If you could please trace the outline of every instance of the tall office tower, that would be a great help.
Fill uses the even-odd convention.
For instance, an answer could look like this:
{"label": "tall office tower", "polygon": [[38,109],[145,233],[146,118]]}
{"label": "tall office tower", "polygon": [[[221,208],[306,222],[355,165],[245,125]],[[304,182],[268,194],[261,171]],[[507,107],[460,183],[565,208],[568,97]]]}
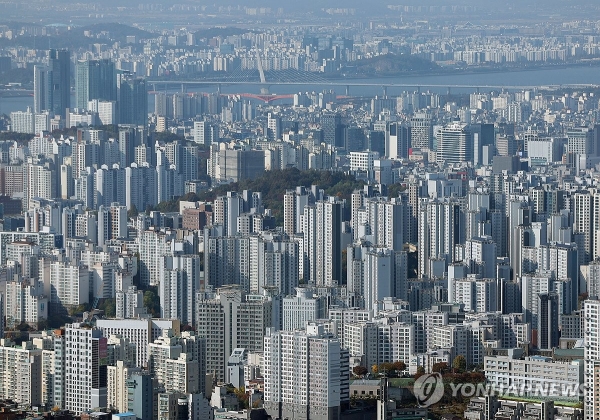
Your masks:
{"label": "tall office tower", "polygon": [[321,127],[323,135],[322,139],[325,144],[341,148],[345,147],[345,141],[344,137],[345,131],[345,127],[342,123],[341,115],[337,114],[326,113],[326,114],[321,115]]}
{"label": "tall office tower", "polygon": [[294,190],[286,190],[284,197],[284,231],[287,235],[292,236],[297,233],[301,232],[302,228],[301,218],[304,210],[304,207],[309,204],[310,198],[310,190],[304,187],[299,186]]}
{"label": "tall office tower", "polygon": [[227,360],[235,348],[244,348],[249,352],[263,352],[263,339],[266,328],[280,328],[279,314],[281,310],[273,305],[277,303],[267,296],[255,295],[248,295],[237,286],[227,286],[217,289],[217,293],[199,293],[197,301],[197,329],[199,337],[206,338],[206,372],[213,375],[217,381],[224,381],[226,377]]}
{"label": "tall office tower", "polygon": [[408,158],[411,145],[411,127],[397,122],[390,122],[386,131],[386,156],[390,159]]}
{"label": "tall office tower", "polygon": [[[303,229],[304,237],[309,246],[305,246],[304,250],[308,255],[307,261],[309,275],[307,279],[305,269],[305,280],[318,286],[333,286],[341,284],[342,274],[341,260],[342,246],[343,203],[336,197],[329,197],[325,200],[317,201],[314,207],[310,206],[305,207],[304,222],[305,227]],[[308,217],[309,213],[313,213],[313,217]]]}
{"label": "tall office tower", "polygon": [[428,277],[434,274],[430,270],[431,260],[439,259],[444,261],[446,266],[451,262],[454,251],[454,246],[459,243],[461,226],[460,203],[453,199],[440,200],[436,199],[422,199],[419,207],[418,230],[418,241],[419,245],[418,254],[418,272],[420,277]]}
{"label": "tall office tower", "polygon": [[48,54],[48,66],[34,66],[34,113],[40,113],[43,111],[50,111],[57,115],[64,117],[66,116],[66,109],[70,107],[70,52],[67,50],[57,50],[51,49]]}
{"label": "tall office tower", "polygon": [[495,139],[494,124],[473,124],[470,126],[470,130],[472,137],[473,163],[475,166],[479,166],[483,164],[483,146],[494,145]]}
{"label": "tall office tower", "polygon": [[333,335],[325,332],[322,325],[308,325],[306,332],[294,331],[268,331],[264,339],[264,380],[264,405],[268,414],[275,418],[306,418],[322,420],[332,420],[339,419],[341,410],[349,401],[348,369],[349,353]]}
{"label": "tall office tower", "polygon": [[65,368],[65,403],[64,408],[75,413],[81,413],[99,407],[106,407],[107,399],[106,366],[103,365],[106,354],[107,339],[103,337],[101,331],[85,324],[74,323],[65,325],[65,347],[68,351],[66,362],[68,367]]}
{"label": "tall office tower", "polygon": [[281,117],[275,114],[268,113],[267,125],[266,130],[266,136],[269,141],[276,141],[282,139],[282,124]]}
{"label": "tall office tower", "polygon": [[559,295],[554,292],[549,293],[542,293],[538,295],[538,307],[537,342],[537,347],[541,349],[551,349],[559,346]]}
{"label": "tall office tower", "polygon": [[119,124],[130,124],[138,126],[147,126],[148,114],[148,96],[146,83],[145,79],[135,77],[134,75],[124,73],[119,75],[117,79],[118,104],[119,114]]}
{"label": "tall office tower", "polygon": [[165,255],[159,271],[160,280],[158,292],[160,297],[161,317],[168,319],[171,318],[181,320],[184,324],[195,325],[195,308],[196,292],[200,290],[200,272],[201,260],[199,255],[175,255],[173,256]]}
{"label": "tall office tower", "polygon": [[495,145],[498,156],[515,156],[519,151],[519,147],[517,141],[513,135],[506,135],[498,134],[496,136]]}
{"label": "tall office tower", "polygon": [[433,145],[433,128],[431,114],[427,112],[418,112],[410,119],[411,135],[411,148],[424,149],[432,149]]}
{"label": "tall office tower", "polygon": [[436,156],[437,163],[441,164],[448,163],[457,163],[472,162],[473,158],[472,141],[471,134],[467,126],[463,124],[453,123],[442,128],[439,135]]}
{"label": "tall office tower", "polygon": [[104,59],[102,60],[94,60],[78,61],[75,69],[76,107],[80,109],[87,109],[90,101],[94,100],[109,101],[117,101],[117,82],[115,66],[111,59]]}
{"label": "tall office tower", "polygon": [[215,143],[219,141],[219,131],[218,126],[215,125],[206,121],[195,121],[192,133],[193,137],[195,143],[204,145],[208,146],[212,143]]}
{"label": "tall office tower", "polygon": [[594,129],[589,127],[577,127],[567,130],[566,135],[568,140],[567,149],[568,153],[578,155],[597,156],[600,151],[597,147]]}
{"label": "tall office tower", "polygon": [[49,51],[49,67],[52,72],[52,82],[51,93],[52,99],[50,103],[52,105],[49,109],[57,115],[66,116],[66,108],[70,108],[70,100],[71,92],[70,88],[71,76],[70,67],[71,69],[70,51],[64,49],[58,50],[53,49]]}
{"label": "tall office tower", "polygon": [[585,387],[584,408],[584,415],[586,420],[594,420],[600,417],[600,336],[597,332],[600,328],[600,300],[594,299],[585,300],[583,306],[585,324],[584,333],[584,367],[585,371],[584,378]]}
{"label": "tall office tower", "polygon": [[150,372],[161,386],[163,386],[166,392],[176,392],[186,394],[204,393],[206,373],[206,340],[197,336],[192,332],[182,332],[180,337],[176,337],[171,330],[167,330],[157,339],[148,345],[149,358],[148,365]]}
{"label": "tall office tower", "polygon": [[35,114],[40,113],[46,110],[51,110],[51,101],[52,95],[51,91],[52,87],[52,73],[49,66],[39,65],[34,65],[34,104],[33,113]]}
{"label": "tall office tower", "polygon": [[366,142],[365,129],[361,127],[347,127],[345,133],[346,143],[345,148],[347,152],[358,151],[362,151],[368,149]]}

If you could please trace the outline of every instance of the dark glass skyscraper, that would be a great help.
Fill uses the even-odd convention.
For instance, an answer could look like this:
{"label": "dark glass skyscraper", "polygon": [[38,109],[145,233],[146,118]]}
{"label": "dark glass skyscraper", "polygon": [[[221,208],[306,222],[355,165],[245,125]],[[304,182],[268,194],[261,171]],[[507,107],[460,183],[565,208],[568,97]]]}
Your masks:
{"label": "dark glass skyscraper", "polygon": [[66,109],[70,107],[70,52],[64,49],[60,50],[53,50],[49,50],[47,66],[35,66],[34,71],[34,112],[38,113],[47,110],[64,117],[66,114]]}
{"label": "dark glass skyscraper", "polygon": [[146,126],[148,117],[147,88],[145,79],[136,77],[137,76],[127,73],[119,75],[117,86],[118,90],[119,124],[131,124],[139,126]]}
{"label": "dark glass skyscraper", "polygon": [[345,141],[344,137],[345,133],[345,127],[342,123],[341,115],[337,114],[323,114],[321,117],[321,122],[323,141],[325,144],[343,148],[345,145]]}
{"label": "dark glass skyscraper", "polygon": [[114,62],[105,58],[104,60],[95,60],[79,61],[76,66],[76,108],[87,109],[89,101],[96,99],[106,101],[117,101],[117,81]]}

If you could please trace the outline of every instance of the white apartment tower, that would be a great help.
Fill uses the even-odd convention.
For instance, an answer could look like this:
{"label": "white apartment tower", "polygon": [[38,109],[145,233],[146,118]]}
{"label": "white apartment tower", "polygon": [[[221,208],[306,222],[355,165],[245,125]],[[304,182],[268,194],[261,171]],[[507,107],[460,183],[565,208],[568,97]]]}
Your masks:
{"label": "white apartment tower", "polygon": [[137,318],[141,314],[145,313],[145,309],[143,303],[143,293],[141,290],[137,290],[137,286],[131,286],[125,291],[120,290],[116,291],[116,318],[124,319],[131,318]]}
{"label": "white apartment tower", "polygon": [[584,303],[584,317],[585,321],[584,344],[584,354],[585,372],[584,377],[586,393],[584,399],[584,414],[586,420],[594,420],[600,418],[600,334],[597,332],[600,331],[600,300],[586,300]]}
{"label": "white apartment tower", "polygon": [[200,272],[201,260],[199,255],[164,255],[163,262],[160,267],[159,281],[159,293],[161,309],[161,316],[164,318],[180,319],[183,323],[190,325],[194,325],[195,317],[195,305],[196,293],[200,288]]}
{"label": "white apartment tower", "polygon": [[19,346],[15,346],[9,339],[2,339],[0,342],[0,398],[4,400],[11,400],[20,405],[27,406],[33,406],[42,404],[42,349],[35,349],[31,342],[25,342]]}
{"label": "white apartment tower", "polygon": [[177,392],[185,394],[203,392],[205,387],[206,369],[205,371],[206,340],[198,337],[189,332],[183,332],[180,337],[176,337],[171,330],[165,330],[162,336],[149,345],[149,370],[159,383],[165,388],[166,392]]}
{"label": "white apartment tower", "polygon": [[65,325],[65,343],[66,355],[65,360],[66,364],[65,377],[65,408],[78,414],[99,407],[106,407],[107,401],[106,374],[101,367],[105,355],[107,339],[102,336],[101,330],[82,324],[75,323]]}
{"label": "white apartment tower", "polygon": [[348,351],[342,348],[340,341],[324,331],[323,325],[309,325],[305,331],[285,331],[273,332],[269,330],[264,339],[264,405],[268,413],[275,418],[304,418],[314,420],[335,420],[340,418],[341,406],[349,402],[348,374]]}
{"label": "white apartment tower", "polygon": [[198,335],[206,339],[206,372],[214,375],[219,382],[225,380],[225,375],[227,360],[235,348],[244,348],[253,353],[263,351],[263,339],[266,328],[272,327],[278,312],[273,307],[274,302],[269,297],[258,295],[248,295],[237,286],[228,286],[217,289],[217,294],[199,292],[197,300],[197,312],[196,319]]}
{"label": "white apartment tower", "polygon": [[327,308],[327,301],[325,297],[315,296],[313,289],[307,288],[302,288],[298,287],[296,290],[296,295],[283,298],[283,330],[288,331],[292,331],[296,329],[304,329],[309,321],[326,318]]}
{"label": "white apartment tower", "polygon": [[418,226],[418,239],[419,243],[418,256],[418,272],[420,277],[427,277],[431,275],[430,270],[430,259],[445,259],[447,265],[451,262],[454,251],[454,247],[459,241],[462,227],[460,221],[461,219],[459,202],[452,199],[443,200],[433,199],[423,199],[420,203],[419,207]]}

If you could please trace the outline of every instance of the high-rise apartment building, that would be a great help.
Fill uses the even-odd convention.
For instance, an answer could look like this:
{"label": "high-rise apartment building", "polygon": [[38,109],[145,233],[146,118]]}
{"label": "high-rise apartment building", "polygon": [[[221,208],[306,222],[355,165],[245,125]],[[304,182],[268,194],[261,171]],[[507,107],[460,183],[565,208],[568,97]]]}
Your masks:
{"label": "high-rise apartment building", "polygon": [[199,293],[197,304],[197,330],[200,337],[206,338],[206,372],[215,376],[218,381],[225,381],[227,360],[235,348],[244,348],[251,352],[263,352],[263,339],[266,328],[273,327],[276,322],[278,328],[279,309],[273,308],[274,300],[266,296],[256,295],[248,295],[238,287],[232,286],[218,288],[216,293]]}
{"label": "high-rise apartment building", "polygon": [[190,332],[182,332],[180,336],[175,336],[171,330],[165,330],[160,337],[148,345],[149,359],[149,370],[159,384],[163,386],[166,392],[176,392],[186,394],[204,392],[206,372],[206,340],[197,336]]}
{"label": "high-rise apartment building", "polygon": [[103,363],[107,353],[107,339],[102,335],[102,331],[85,324],[74,323],[65,325],[65,347],[66,351],[65,360],[65,409],[78,413],[84,412],[100,407],[106,407],[107,401],[107,386],[106,367]]}
{"label": "high-rise apartment building", "polygon": [[322,325],[310,324],[305,331],[268,331],[264,339],[264,401],[265,410],[274,418],[303,418],[318,420],[334,420],[340,418],[341,408],[349,402],[348,368],[349,352],[342,348],[342,343],[331,334],[325,332]]}
{"label": "high-rise apartment building", "polygon": [[584,337],[584,358],[585,368],[584,380],[585,384],[584,411],[586,420],[594,420],[600,417],[600,336],[598,332],[600,329],[600,301],[591,299],[584,302],[584,317],[585,322]]}

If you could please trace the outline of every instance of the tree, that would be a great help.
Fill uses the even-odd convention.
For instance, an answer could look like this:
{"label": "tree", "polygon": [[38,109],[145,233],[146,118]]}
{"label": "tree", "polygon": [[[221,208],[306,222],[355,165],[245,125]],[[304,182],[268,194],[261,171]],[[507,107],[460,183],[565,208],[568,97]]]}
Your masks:
{"label": "tree", "polygon": [[150,314],[154,317],[160,317],[160,302],[159,298],[155,292],[151,290],[145,290],[143,300],[144,306]]}
{"label": "tree", "polygon": [[368,369],[366,367],[362,366],[356,366],[354,367],[353,368],[353,372],[355,376],[360,377],[361,377],[367,374],[368,373]]}
{"label": "tree", "polygon": [[444,373],[448,368],[448,364],[445,362],[441,362],[433,364],[432,368],[432,372],[437,373]]}
{"label": "tree", "polygon": [[128,209],[127,216],[129,218],[135,218],[137,217],[139,213],[135,205],[132,205],[130,209],[129,211]]}
{"label": "tree", "polygon": [[392,363],[384,362],[379,365],[378,370],[379,372],[387,375],[394,371],[393,365]]}
{"label": "tree", "polygon": [[379,370],[378,372],[378,365],[374,364],[373,366],[372,364],[371,370],[373,374],[378,374]]}
{"label": "tree", "polygon": [[246,392],[245,387],[241,386],[243,387],[237,388],[236,387],[233,391],[236,396],[238,400],[238,402],[242,408],[248,408],[249,402],[249,397],[247,393]]}
{"label": "tree", "polygon": [[452,366],[455,371],[462,372],[466,369],[466,360],[464,356],[462,355],[457,355],[454,359],[452,363]]}
{"label": "tree", "polygon": [[116,304],[115,299],[111,298],[107,299],[103,299],[98,306],[98,309],[104,311],[104,315],[108,318],[114,318],[116,315]]}
{"label": "tree", "polygon": [[395,371],[399,373],[400,373],[406,370],[406,364],[402,361],[397,361],[392,364],[392,365]]}

